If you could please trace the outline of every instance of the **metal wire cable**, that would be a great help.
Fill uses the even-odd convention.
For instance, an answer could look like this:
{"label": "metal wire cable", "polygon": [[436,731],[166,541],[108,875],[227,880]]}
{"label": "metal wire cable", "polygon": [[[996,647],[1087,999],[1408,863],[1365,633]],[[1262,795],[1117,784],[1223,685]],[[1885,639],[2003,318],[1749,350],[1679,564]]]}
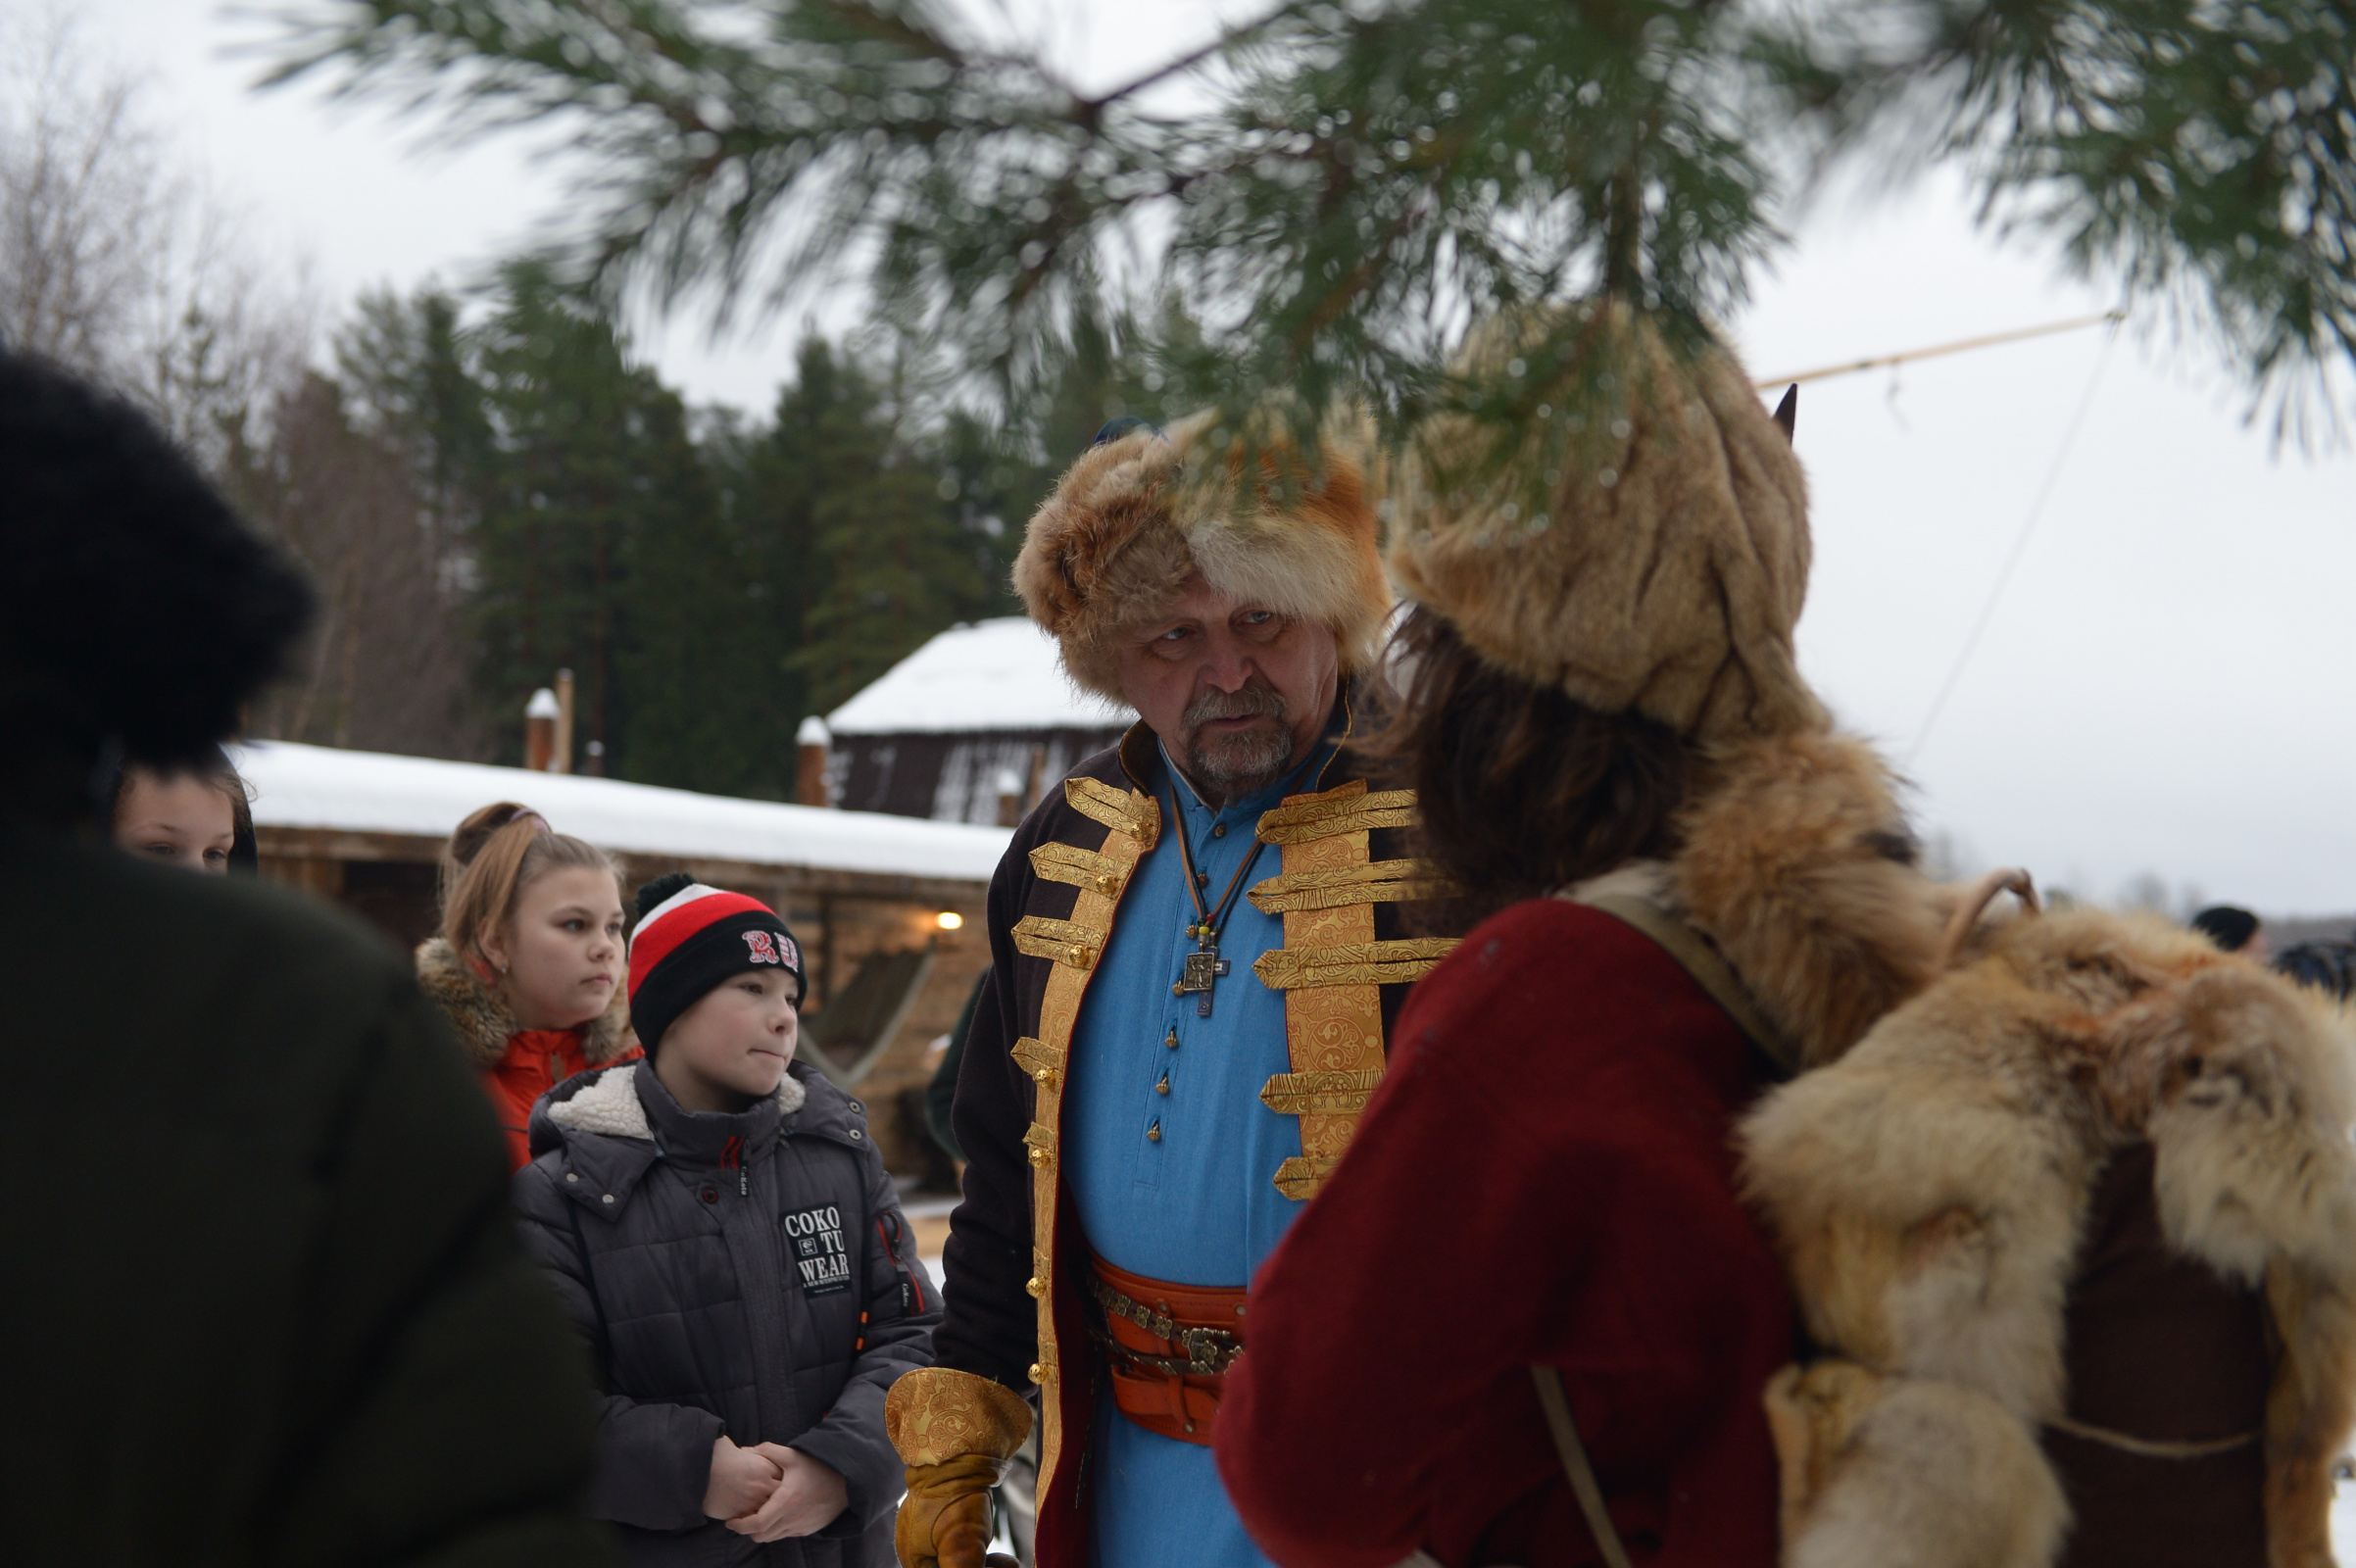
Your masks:
{"label": "metal wire cable", "polygon": [[2119,336],[2119,318],[2113,318],[2089,380],[2042,483],[1967,637],[1905,756],[1905,766],[1910,767],[1925,746],[1974,656],[2044,513],[2086,419]]}

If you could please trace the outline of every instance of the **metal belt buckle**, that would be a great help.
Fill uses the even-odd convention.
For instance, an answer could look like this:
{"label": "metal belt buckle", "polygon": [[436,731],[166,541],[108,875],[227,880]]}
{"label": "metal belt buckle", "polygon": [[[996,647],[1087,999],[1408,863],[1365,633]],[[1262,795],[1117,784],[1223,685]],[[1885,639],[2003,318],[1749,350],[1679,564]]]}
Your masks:
{"label": "metal belt buckle", "polygon": [[1187,1352],[1189,1372],[1205,1375],[1216,1374],[1231,1364],[1237,1352],[1237,1341],[1231,1332],[1211,1327],[1189,1327],[1182,1329],[1175,1342]]}

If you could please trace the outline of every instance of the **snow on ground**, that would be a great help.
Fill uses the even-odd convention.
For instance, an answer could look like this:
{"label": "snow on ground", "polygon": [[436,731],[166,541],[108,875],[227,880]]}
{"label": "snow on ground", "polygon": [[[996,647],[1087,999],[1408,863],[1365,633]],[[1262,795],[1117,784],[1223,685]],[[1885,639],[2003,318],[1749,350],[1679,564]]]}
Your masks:
{"label": "snow on ground", "polygon": [[1131,710],[1080,691],[1061,670],[1055,641],[1026,617],[1015,616],[963,624],[936,636],[826,717],[827,728],[835,735],[1123,727],[1135,718]]}
{"label": "snow on ground", "polygon": [[515,800],[541,811],[557,829],[613,850],[653,856],[742,860],[761,864],[987,881],[1011,839],[1006,829],[718,797],[621,781],[274,742],[256,742],[234,749],[234,761],[256,794],[253,808],[257,825],[446,836],[472,809],[498,801]]}

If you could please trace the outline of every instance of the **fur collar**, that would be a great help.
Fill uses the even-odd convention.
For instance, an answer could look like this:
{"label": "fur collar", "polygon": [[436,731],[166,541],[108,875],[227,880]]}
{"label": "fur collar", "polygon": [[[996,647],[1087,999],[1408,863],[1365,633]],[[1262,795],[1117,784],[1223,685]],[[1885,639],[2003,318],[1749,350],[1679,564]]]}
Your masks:
{"label": "fur collar", "polygon": [[[653,1142],[653,1132],[634,1083],[640,1063],[632,1062],[611,1070],[577,1094],[547,1105],[549,1120],[567,1130]],[[801,1110],[807,1099],[806,1086],[789,1072],[782,1080],[774,1096],[782,1116]]]}
{"label": "fur collar", "polygon": [[[442,937],[434,937],[417,949],[416,965],[419,986],[447,1013],[471,1063],[486,1071],[500,1064],[518,1026],[503,1000]],[[619,987],[606,1011],[590,1023],[583,1037],[583,1055],[588,1066],[604,1066],[629,1052],[635,1041],[629,1027],[626,987]]]}
{"label": "fur collar", "polygon": [[1936,973],[1941,935],[1955,897],[1915,865],[1915,844],[1886,766],[1866,742],[1823,730],[1755,739],[1718,752],[1709,760],[1696,798],[1682,819],[1683,845],[1665,872],[1627,866],[1611,878],[1654,877],[1658,893],[1637,886],[1610,889],[1659,898],[1712,941],[1743,981],[1757,1005],[1808,1066],[1835,1059],[1858,1041],[1876,1020],[1928,985]]}

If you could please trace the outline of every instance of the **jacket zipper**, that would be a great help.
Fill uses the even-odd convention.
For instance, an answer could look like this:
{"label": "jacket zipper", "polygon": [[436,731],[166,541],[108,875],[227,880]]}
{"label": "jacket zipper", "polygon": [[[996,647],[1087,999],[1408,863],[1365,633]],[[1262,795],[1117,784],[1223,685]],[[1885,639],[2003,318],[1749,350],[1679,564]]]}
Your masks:
{"label": "jacket zipper", "polygon": [[742,1136],[730,1136],[723,1149],[720,1161],[722,1169],[735,1169],[739,1175],[740,1196],[749,1196],[749,1187],[747,1173],[742,1159],[743,1144]]}
{"label": "jacket zipper", "polygon": [[890,1235],[886,1235],[886,1221],[880,1217],[875,1222],[875,1227],[905,1286],[914,1295],[914,1310],[920,1313],[929,1309],[918,1275],[922,1266],[919,1259],[912,1268],[900,1268],[897,1248],[901,1228],[895,1219]]}

